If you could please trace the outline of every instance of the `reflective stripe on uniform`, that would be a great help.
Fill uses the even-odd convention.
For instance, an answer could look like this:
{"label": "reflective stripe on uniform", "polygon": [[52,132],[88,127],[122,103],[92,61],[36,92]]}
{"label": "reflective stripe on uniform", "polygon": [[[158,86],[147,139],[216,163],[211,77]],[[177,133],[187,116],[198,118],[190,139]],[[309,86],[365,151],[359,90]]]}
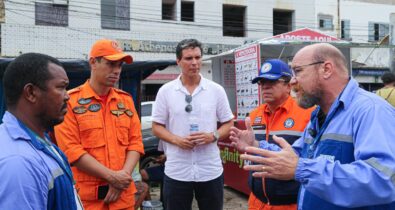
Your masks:
{"label": "reflective stripe on uniform", "polygon": [[391,183],[395,185],[395,171],[393,171],[389,168],[379,163],[379,161],[374,157],[373,157],[366,160],[364,161],[367,163],[371,166],[387,176],[391,178]]}
{"label": "reflective stripe on uniform", "polygon": [[[326,133],[328,134],[323,134],[320,141],[327,141],[329,140],[342,142],[349,143],[353,143],[353,137],[351,135],[347,135],[331,133]],[[312,144],[314,139],[312,138],[305,138],[304,141],[307,144]]]}
{"label": "reflective stripe on uniform", "polygon": [[57,168],[57,169],[51,172],[52,176],[52,178],[49,182],[48,185],[48,189],[51,190],[54,186],[54,182],[56,178],[64,174],[63,170],[61,168]]}
{"label": "reflective stripe on uniform", "polygon": [[273,135],[288,135],[299,136],[299,137],[304,133],[300,131],[286,130],[280,130],[278,131],[272,131],[268,134]]}
{"label": "reflective stripe on uniform", "polygon": [[257,135],[266,135],[266,130],[255,130],[254,128],[254,134]]}
{"label": "reflective stripe on uniform", "polygon": [[353,143],[353,137],[351,135],[347,135],[331,133],[326,133],[328,134],[323,134],[321,138],[321,141],[330,140],[345,142],[349,143]]}

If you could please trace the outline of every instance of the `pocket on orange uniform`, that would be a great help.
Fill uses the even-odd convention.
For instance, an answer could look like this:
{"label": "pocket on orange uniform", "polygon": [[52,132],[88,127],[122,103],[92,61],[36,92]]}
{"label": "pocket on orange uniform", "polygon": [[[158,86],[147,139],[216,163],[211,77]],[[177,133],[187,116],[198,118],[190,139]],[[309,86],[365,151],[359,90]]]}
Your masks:
{"label": "pocket on orange uniform", "polygon": [[121,118],[116,120],[116,132],[118,141],[120,145],[127,146],[129,145],[129,130],[131,129],[130,126],[130,120],[127,118]]}
{"label": "pocket on orange uniform", "polygon": [[101,163],[105,165],[105,140],[103,127],[101,123],[101,121],[95,121],[87,120],[85,121],[80,121],[79,124],[81,143],[85,150],[92,156]]}
{"label": "pocket on orange uniform", "polygon": [[97,200],[98,186],[98,182],[84,182],[82,183],[77,183],[76,186],[79,195],[82,201],[93,201]]}

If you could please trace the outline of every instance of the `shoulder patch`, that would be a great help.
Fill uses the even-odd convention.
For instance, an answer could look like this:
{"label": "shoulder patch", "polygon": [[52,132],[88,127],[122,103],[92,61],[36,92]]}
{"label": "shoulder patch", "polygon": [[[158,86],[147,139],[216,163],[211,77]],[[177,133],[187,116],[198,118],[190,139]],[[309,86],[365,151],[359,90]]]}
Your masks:
{"label": "shoulder patch", "polygon": [[73,112],[77,114],[82,114],[87,112],[87,111],[86,107],[82,106],[78,106],[73,108]]}
{"label": "shoulder patch", "polygon": [[292,128],[293,127],[295,123],[293,119],[291,118],[289,118],[285,120],[284,125],[285,128]]}
{"label": "shoulder patch", "polygon": [[91,104],[88,106],[88,110],[92,112],[96,112],[100,110],[101,109],[101,105],[98,103],[93,103],[95,104]]}
{"label": "shoulder patch", "polygon": [[254,124],[260,124],[262,120],[262,118],[263,117],[260,116],[256,117],[253,123]]}
{"label": "shoulder patch", "polygon": [[126,115],[129,115],[127,116],[132,117],[133,116],[133,112],[128,109],[126,110],[125,111]]}

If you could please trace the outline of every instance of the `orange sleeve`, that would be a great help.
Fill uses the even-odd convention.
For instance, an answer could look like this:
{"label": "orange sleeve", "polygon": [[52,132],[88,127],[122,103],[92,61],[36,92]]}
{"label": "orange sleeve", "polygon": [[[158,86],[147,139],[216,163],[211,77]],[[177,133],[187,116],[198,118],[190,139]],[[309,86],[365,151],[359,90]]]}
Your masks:
{"label": "orange sleeve", "polygon": [[73,112],[71,108],[70,102],[69,100],[67,108],[67,113],[63,122],[55,127],[55,135],[59,148],[64,152],[68,159],[70,163],[72,163],[79,159],[83,154],[88,153],[84,149],[81,143],[77,122]]}
{"label": "orange sleeve", "polygon": [[134,106],[134,104],[133,100],[129,95],[129,98],[131,110],[134,113],[132,117],[130,122],[129,137],[129,145],[127,149],[129,151],[131,150],[139,152],[142,155],[144,155],[144,148],[142,140],[141,126],[138,113],[137,112]]}

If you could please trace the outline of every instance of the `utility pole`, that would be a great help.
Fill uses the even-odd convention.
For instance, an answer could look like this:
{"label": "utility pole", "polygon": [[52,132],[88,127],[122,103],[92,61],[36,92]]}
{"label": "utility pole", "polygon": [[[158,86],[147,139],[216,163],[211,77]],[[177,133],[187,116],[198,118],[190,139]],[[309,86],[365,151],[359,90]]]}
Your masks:
{"label": "utility pole", "polygon": [[340,40],[341,36],[341,24],[340,9],[340,0],[337,0],[337,36]]}

